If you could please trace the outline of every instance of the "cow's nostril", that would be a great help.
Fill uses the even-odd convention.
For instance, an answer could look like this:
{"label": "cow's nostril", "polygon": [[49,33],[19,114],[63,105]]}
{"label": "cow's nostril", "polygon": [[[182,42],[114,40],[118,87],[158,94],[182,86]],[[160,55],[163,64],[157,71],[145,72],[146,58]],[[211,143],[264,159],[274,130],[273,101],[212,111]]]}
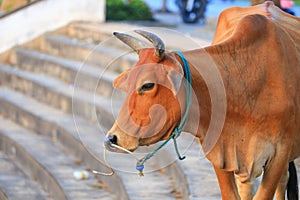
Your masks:
{"label": "cow's nostril", "polygon": [[117,145],[117,137],[114,135],[110,136],[109,135],[107,139],[113,144]]}
{"label": "cow's nostril", "polygon": [[112,144],[117,144],[117,140],[118,140],[117,136],[113,135],[109,135],[111,136],[107,136],[106,140]]}
{"label": "cow's nostril", "polygon": [[115,152],[117,149],[115,147],[114,148],[112,144],[117,145],[117,137],[114,135],[110,135],[112,136],[108,136],[105,138],[104,145],[105,143],[105,148],[110,151]]}

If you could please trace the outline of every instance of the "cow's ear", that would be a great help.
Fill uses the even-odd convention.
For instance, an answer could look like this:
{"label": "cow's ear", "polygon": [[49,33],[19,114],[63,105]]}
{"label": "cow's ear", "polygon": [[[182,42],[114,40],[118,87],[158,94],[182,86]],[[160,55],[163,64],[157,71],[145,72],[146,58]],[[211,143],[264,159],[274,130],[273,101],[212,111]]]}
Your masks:
{"label": "cow's ear", "polygon": [[183,76],[182,74],[177,71],[173,70],[169,70],[168,73],[167,78],[168,76],[168,80],[170,84],[170,88],[174,95],[175,96],[176,96],[180,88]]}
{"label": "cow's ear", "polygon": [[129,75],[130,69],[127,70],[122,73],[116,78],[115,79],[113,84],[114,88],[118,89],[122,91],[127,92],[128,90],[127,80]]}

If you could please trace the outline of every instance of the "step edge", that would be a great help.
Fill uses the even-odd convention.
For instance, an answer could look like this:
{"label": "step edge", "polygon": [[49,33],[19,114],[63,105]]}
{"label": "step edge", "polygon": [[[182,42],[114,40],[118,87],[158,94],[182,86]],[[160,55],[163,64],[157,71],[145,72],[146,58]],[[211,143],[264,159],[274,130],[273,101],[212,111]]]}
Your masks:
{"label": "step edge", "polygon": [[[10,143],[10,147],[13,147],[19,150],[18,153],[22,158],[27,157],[29,158],[37,165],[39,173],[45,174],[43,175],[49,178],[47,179],[50,180],[54,186],[52,184],[51,189],[52,190],[48,190],[49,186],[50,185],[45,186],[43,183],[44,177],[36,177],[37,181],[48,194],[54,195],[53,197],[57,198],[58,199],[62,199],[60,198],[67,200],[68,198],[63,189],[51,172],[47,171],[47,169],[39,162],[21,145],[8,136],[0,129],[0,133],[1,139],[2,141],[6,141],[6,145]],[[26,169],[22,167],[27,175],[28,173],[31,177],[33,174],[33,172],[30,167]],[[22,162],[19,161],[23,159],[16,159],[20,166],[24,166]],[[2,146],[3,152],[6,154],[10,154],[6,152],[8,151],[3,148],[6,148]]]}

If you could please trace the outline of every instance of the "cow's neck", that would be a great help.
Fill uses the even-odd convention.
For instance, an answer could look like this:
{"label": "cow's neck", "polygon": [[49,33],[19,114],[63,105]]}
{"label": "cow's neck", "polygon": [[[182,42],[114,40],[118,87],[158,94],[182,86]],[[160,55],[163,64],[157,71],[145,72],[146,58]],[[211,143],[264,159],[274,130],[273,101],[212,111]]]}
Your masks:
{"label": "cow's neck", "polygon": [[[192,78],[193,84],[192,82],[193,91],[194,93],[188,121],[185,127],[184,131],[191,133],[198,137],[202,143],[205,137],[210,124],[211,116],[212,118],[211,111],[212,104],[211,99],[211,95],[208,88],[207,84],[215,84],[211,82],[218,81],[217,79],[223,83],[221,75],[217,68],[212,57],[202,49],[196,50],[185,52],[184,53],[185,58],[188,60],[190,66]],[[213,94],[220,96],[223,94]],[[203,78],[204,75],[207,78]]]}

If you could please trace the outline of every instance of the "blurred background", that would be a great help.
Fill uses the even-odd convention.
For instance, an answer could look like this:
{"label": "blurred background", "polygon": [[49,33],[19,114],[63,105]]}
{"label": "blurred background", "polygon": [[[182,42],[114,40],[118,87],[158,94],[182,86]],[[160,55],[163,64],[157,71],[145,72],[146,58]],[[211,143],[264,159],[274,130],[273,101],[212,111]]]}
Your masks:
{"label": "blurred background", "polygon": [[[240,6],[242,7],[263,2],[263,0],[183,0],[105,0],[105,20],[108,22],[124,22],[133,24],[133,23],[145,26],[159,26],[171,28],[178,30],[196,37],[199,37],[210,40],[212,39],[212,30],[213,32],[216,25],[217,18],[221,11],[232,6]],[[0,0],[0,14],[4,15],[6,13],[13,12],[29,4],[33,4],[36,0]],[[290,14],[296,15],[300,13],[300,0],[274,0],[275,4]]]}

